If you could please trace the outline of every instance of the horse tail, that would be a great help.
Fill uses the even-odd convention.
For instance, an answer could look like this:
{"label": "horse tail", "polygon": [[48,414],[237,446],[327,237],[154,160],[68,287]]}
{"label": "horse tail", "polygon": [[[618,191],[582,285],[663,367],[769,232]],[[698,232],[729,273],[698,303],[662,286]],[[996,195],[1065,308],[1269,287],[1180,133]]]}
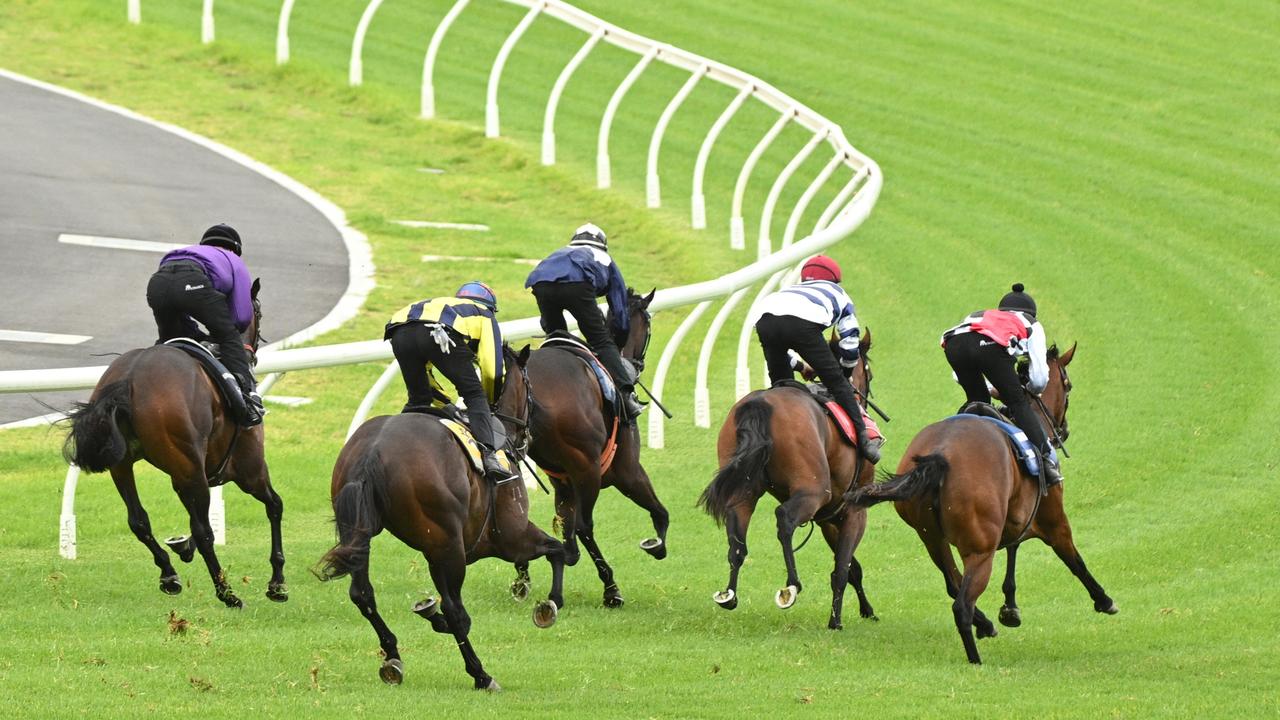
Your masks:
{"label": "horse tail", "polygon": [[915,467],[909,472],[897,475],[886,474],[879,483],[864,486],[851,491],[847,496],[848,502],[854,506],[868,507],[884,501],[909,500],[928,493],[935,493],[939,491],[942,483],[949,471],[949,462],[940,454],[914,455]]}
{"label": "horse tail", "polygon": [[339,542],[323,556],[315,573],[323,581],[336,579],[368,567],[371,538],[383,530],[382,508],[386,507],[387,478],[385,468],[377,450],[371,450],[362,457],[348,475],[347,481],[334,499],[335,521]]}
{"label": "horse tail", "polygon": [[720,524],[724,523],[731,507],[749,498],[762,496],[766,490],[768,481],[766,467],[772,455],[773,441],[770,430],[773,407],[762,398],[758,397],[741,404],[734,414],[736,429],[736,449],[725,465],[716,474],[699,499],[698,504]]}
{"label": "horse tail", "polygon": [[130,418],[132,385],[127,379],[117,381],[104,386],[95,399],[84,403],[77,402],[67,418],[70,424],[70,431],[63,445],[63,455],[66,460],[91,473],[101,472],[123,461],[128,449],[128,442],[121,428],[121,420]]}

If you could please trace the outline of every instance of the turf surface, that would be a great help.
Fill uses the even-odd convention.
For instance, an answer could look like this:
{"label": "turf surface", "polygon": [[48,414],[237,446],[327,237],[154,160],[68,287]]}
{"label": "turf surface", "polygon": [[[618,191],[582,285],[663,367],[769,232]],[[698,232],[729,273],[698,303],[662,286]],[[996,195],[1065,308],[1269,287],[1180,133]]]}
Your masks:
{"label": "turf surface", "polygon": [[[375,542],[373,572],[382,606],[401,639],[408,679],[400,689],[376,681],[377,642],[338,584],[322,585],[305,572],[330,542],[327,478],[353,406],[381,369],[367,366],[292,374],[277,391],[318,401],[272,414],[268,457],[285,504],[290,604],[267,603],[266,521],[255,501],[229,492],[230,544],[220,552],[249,604],[240,614],[220,608],[199,565],[182,566],[187,592],[165,597],[106,477],[84,478],[79,503],[81,560],[64,562],[55,553],[61,466],[55,432],[9,431],[0,438],[0,563],[6,569],[0,615],[0,703],[25,716],[368,716],[403,713],[523,716],[734,717],[791,710],[825,716],[1275,716],[1280,713],[1275,511],[1280,374],[1268,353],[1280,343],[1276,247],[1280,106],[1276,5],[1267,3],[986,3],[979,9],[945,2],[590,2],[582,6],[621,25],[758,74],[840,124],[849,138],[884,167],[886,188],[868,224],[836,250],[863,321],[875,330],[876,397],[894,416],[885,466],[893,464],[912,433],[959,403],[935,338],[967,312],[993,303],[1011,280],[1025,281],[1054,340],[1078,343],[1066,501],[1083,557],[1122,609],[1116,618],[1094,615],[1084,592],[1046,548],[1027,547],[1019,565],[1024,626],[980,643],[986,666],[966,665],[939,577],[913,535],[888,508],[876,509],[859,554],[880,623],[847,619],[843,633],[826,631],[828,554],[813,544],[799,555],[805,593],[785,615],[771,605],[783,574],[768,500],[759,509],[736,612],[723,613],[708,598],[725,581],[724,536],[692,503],[714,469],[713,432],[693,428],[687,395],[674,399],[666,451],[646,451],[645,462],[673,516],[670,558],[657,564],[633,545],[649,531],[643,514],[612,491],[598,505],[597,532],[629,604],[607,612],[589,564],[568,571],[567,606],[554,630],[537,631],[504,592],[512,570],[493,560],[472,566],[466,593],[477,651],[507,692],[497,697],[475,696],[451,644],[404,611],[431,585],[422,562],[393,540]],[[615,193],[594,191],[594,131],[607,93],[634,61],[616,50],[594,56],[567,92],[558,126],[562,167],[538,166],[542,97],[581,39],[552,23],[537,22],[513,56],[502,88],[504,141],[482,138],[484,72],[520,8],[477,0],[446,43],[438,89],[442,123],[414,120],[422,52],[447,3],[386,2],[368,36],[364,89],[345,88],[345,57],[363,2],[300,0],[293,24],[294,64],[273,67],[274,0],[220,0],[217,44],[198,45],[199,2],[144,2],[144,25],[127,27],[121,2],[12,0],[0,7],[0,64],[202,132],[281,169],[336,201],[374,243],[379,285],[359,319],[323,341],[373,338],[391,310],[481,274],[495,282],[508,317],[532,313],[518,264],[419,263],[421,253],[523,257],[548,251],[587,216],[611,231],[629,280],[645,287],[697,281],[739,265],[723,232],[735,168],[773,118],[758,109],[735,121],[713,155],[708,233],[687,231],[687,179],[698,134],[732,94],[716,87],[694,96],[672,126],[662,212],[642,210],[643,156],[651,123],[683,77],[665,69],[637,83],[614,128]],[[158,533],[178,532],[185,522],[164,478],[147,472],[141,490]],[[388,222],[405,216],[491,224],[483,249],[471,234],[411,231]],[[717,419],[732,388],[729,342],[722,340],[712,394]],[[786,132],[756,177],[778,169],[806,137]],[[685,351],[668,387],[692,387],[693,350]],[[656,349],[680,316],[661,313]],[[533,515],[549,525],[550,503],[536,496]],[[755,182],[747,206],[758,207],[768,183]],[[548,572],[537,564],[534,593],[545,592]]]}

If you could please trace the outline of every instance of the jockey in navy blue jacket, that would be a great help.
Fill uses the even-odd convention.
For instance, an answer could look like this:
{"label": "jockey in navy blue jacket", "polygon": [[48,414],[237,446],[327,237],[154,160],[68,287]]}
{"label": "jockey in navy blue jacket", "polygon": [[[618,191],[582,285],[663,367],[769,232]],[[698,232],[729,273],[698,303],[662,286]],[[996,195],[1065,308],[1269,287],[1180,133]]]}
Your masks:
{"label": "jockey in navy blue jacket", "polygon": [[[615,337],[625,337],[629,331],[628,298],[627,286],[617,265],[607,252],[607,241],[604,231],[589,222],[576,230],[569,245],[556,251],[539,263],[527,278],[525,286],[532,289],[541,315],[541,326],[545,332],[567,331],[567,324],[562,313],[567,312],[575,318],[584,337],[612,376],[623,396],[627,420],[634,419],[644,408],[634,394],[636,375],[634,368],[621,357]],[[596,303],[596,298],[606,296],[609,309],[609,329]]]}

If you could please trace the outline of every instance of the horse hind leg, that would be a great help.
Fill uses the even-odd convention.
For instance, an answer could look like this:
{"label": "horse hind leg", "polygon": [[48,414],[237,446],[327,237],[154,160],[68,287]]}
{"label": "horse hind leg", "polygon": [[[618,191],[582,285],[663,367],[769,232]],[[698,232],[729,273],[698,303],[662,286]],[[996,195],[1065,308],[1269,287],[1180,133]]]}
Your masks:
{"label": "horse hind leg", "polygon": [[379,670],[379,677],[385,683],[395,685],[401,684],[404,674],[402,661],[399,654],[397,638],[378,613],[374,589],[369,579],[367,553],[364,562],[359,568],[353,568],[350,573],[351,581],[349,596],[353,603],[374,629],[378,637],[383,656],[383,662]]}
{"label": "horse hind leg", "polygon": [[190,518],[191,537],[205,562],[214,585],[216,597],[230,608],[243,608],[243,602],[235,595],[226,579],[224,570],[221,566],[214,549],[214,539],[209,517],[210,492],[202,472],[196,476],[181,482],[175,476],[174,487],[187,510]]}
{"label": "horse hind leg", "polygon": [[819,495],[809,492],[796,492],[775,510],[777,521],[777,536],[782,548],[787,574],[786,586],[777,593],[774,601],[780,609],[787,609],[793,606],[802,588],[796,567],[793,537],[796,529],[803,523],[811,520],[823,503]]}
{"label": "horse hind leg", "polygon": [[462,601],[461,590],[466,574],[465,556],[461,546],[456,544],[428,558],[431,576],[441,597],[441,612],[463,658],[467,673],[473,678],[475,689],[496,692],[501,689],[497,682],[485,672],[482,664],[468,639],[471,622]]}
{"label": "horse hind leg", "polygon": [[751,498],[750,500],[731,507],[725,517],[725,527],[728,544],[728,554],[729,576],[726,589],[713,595],[713,599],[722,609],[733,610],[738,606],[737,586],[740,570],[748,554],[747,540],[747,531],[758,500],[758,498]]}
{"label": "horse hind leg", "polygon": [[965,571],[959,585],[958,592],[953,603],[953,613],[957,629],[964,645],[969,662],[975,664],[982,664],[973,634],[973,630],[976,611],[976,601],[985,589],[991,575],[994,550],[964,556]]}
{"label": "horse hind leg", "polygon": [[127,508],[128,525],[136,537],[151,553],[155,564],[160,572],[160,589],[167,594],[174,595],[181,593],[183,586],[167,552],[154,538],[148,515],[141,503],[137,492],[133,466],[125,462],[110,468],[110,473],[116,488]]}
{"label": "horse hind leg", "polygon": [[866,522],[866,511],[861,509],[847,511],[837,524],[829,523],[822,526],[824,537],[833,551],[835,567],[831,575],[832,601],[832,609],[828,627],[834,630],[842,629],[842,610],[844,590],[847,585],[853,587],[859,599],[859,609],[861,617],[875,619],[874,613],[862,587],[862,569],[853,554],[865,530]]}
{"label": "horse hind leg", "polygon": [[564,539],[563,543],[565,550],[566,564],[571,567],[576,565],[580,558],[580,552],[577,540],[577,505],[576,492],[572,483],[567,480],[551,479],[555,492],[555,503],[556,513],[552,529],[558,524]]}
{"label": "horse hind leg", "polygon": [[[961,575],[950,546],[942,536],[941,531],[936,526],[923,531],[917,527],[917,532],[933,561],[943,575],[948,596],[954,599],[958,597]],[[979,639],[997,636],[998,632],[988,617],[975,605],[973,609],[972,624]]]}

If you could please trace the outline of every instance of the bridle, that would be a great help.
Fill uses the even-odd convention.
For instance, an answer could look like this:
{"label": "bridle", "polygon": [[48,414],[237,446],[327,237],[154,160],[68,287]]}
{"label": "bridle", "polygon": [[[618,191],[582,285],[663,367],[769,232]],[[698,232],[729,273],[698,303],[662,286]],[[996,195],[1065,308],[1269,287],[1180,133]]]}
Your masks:
{"label": "bridle", "polygon": [[[508,346],[503,345],[504,362],[510,360],[512,366],[518,369],[525,391],[525,400],[521,415],[518,417],[494,410],[493,415],[503,422],[509,423],[515,427],[517,431],[509,440],[510,449],[517,455],[517,460],[523,459],[526,455],[531,441],[530,422],[533,407],[535,403],[532,386],[529,380],[526,367],[520,364],[513,350]],[[507,382],[504,378],[504,386],[498,403],[506,396],[507,388]]]}
{"label": "bridle", "polygon": [[637,304],[636,309],[631,311],[634,314],[637,310],[644,320],[645,326],[645,336],[643,342],[640,346],[638,352],[633,353],[632,357],[628,358],[636,368],[637,374],[642,373],[644,369],[646,356],[652,337],[652,314],[642,305]]}
{"label": "bridle", "polygon": [[1033,393],[1029,393],[1034,400],[1049,429],[1051,436],[1049,440],[1052,446],[1059,448],[1066,454],[1066,450],[1064,444],[1069,434],[1066,418],[1072,386],[1066,369],[1060,361],[1056,363],[1059,376],[1063,386],[1064,397],[1061,423],[1056,422],[1044,402],[1042,397]]}
{"label": "bridle", "polygon": [[252,298],[253,317],[254,315],[252,337],[249,342],[243,344],[244,348],[248,354],[251,366],[256,366],[257,362],[257,352],[261,343],[262,339],[260,328],[261,326],[262,313],[260,300],[256,297]]}

